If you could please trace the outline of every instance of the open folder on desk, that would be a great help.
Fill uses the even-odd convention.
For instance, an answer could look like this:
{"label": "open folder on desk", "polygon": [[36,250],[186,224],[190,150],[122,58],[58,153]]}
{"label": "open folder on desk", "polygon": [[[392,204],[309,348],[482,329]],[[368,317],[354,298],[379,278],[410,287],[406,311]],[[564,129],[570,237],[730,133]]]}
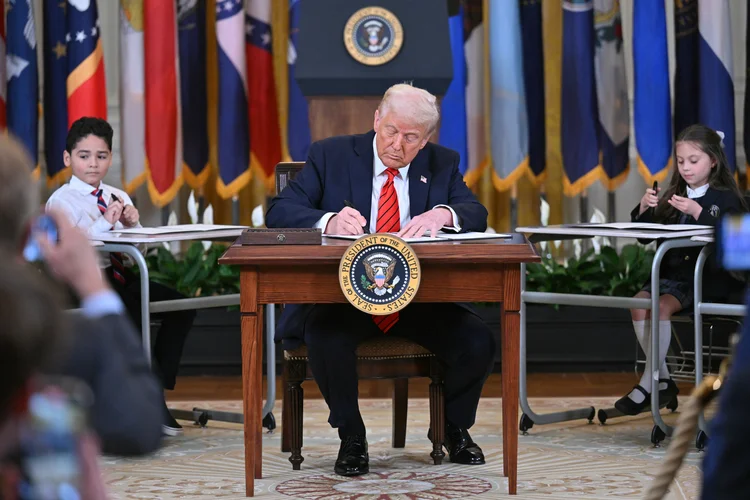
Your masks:
{"label": "open folder on desk", "polygon": [[566,227],[592,228],[614,229],[623,230],[636,230],[641,231],[645,230],[660,231],[687,231],[713,229],[713,226],[704,225],[682,224],[669,224],[643,223],[621,222],[623,223],[592,223],[570,224]]}
{"label": "open folder on desk", "polygon": [[201,232],[218,230],[247,229],[247,226],[221,225],[199,224],[183,224],[181,225],[175,225],[151,227],[130,228],[120,229],[113,229],[108,233],[125,234],[150,235],[163,235],[188,232]]}
{"label": "open folder on desk", "polygon": [[[452,241],[481,240],[484,239],[510,238],[512,234],[498,233],[468,232],[466,233],[444,233],[440,232],[435,238],[429,236],[425,236],[414,238],[401,238],[408,243],[430,243]],[[324,237],[331,238],[351,240],[356,240],[364,236],[362,235],[323,235]],[[395,235],[397,233],[387,233]]]}

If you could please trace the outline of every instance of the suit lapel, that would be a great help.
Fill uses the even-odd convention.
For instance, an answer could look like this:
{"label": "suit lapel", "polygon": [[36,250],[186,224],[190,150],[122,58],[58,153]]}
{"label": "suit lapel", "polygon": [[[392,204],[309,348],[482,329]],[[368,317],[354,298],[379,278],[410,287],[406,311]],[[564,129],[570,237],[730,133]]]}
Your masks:
{"label": "suit lapel", "polygon": [[369,227],[370,221],[373,179],[373,163],[374,159],[372,142],[375,134],[372,130],[370,133],[355,136],[355,144],[354,149],[356,156],[356,160],[349,170],[350,174],[351,201],[356,208],[367,221],[367,227]]}
{"label": "suit lapel", "polygon": [[431,178],[427,161],[428,155],[424,148],[422,149],[411,163],[409,170],[409,186],[410,208],[410,215],[412,218],[425,212],[426,211],[427,197]]}

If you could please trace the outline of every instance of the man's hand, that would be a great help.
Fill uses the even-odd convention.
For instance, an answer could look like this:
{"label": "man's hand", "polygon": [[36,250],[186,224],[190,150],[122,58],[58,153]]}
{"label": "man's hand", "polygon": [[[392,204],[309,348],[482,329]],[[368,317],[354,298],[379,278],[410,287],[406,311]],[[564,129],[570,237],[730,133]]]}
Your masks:
{"label": "man's hand", "polygon": [[42,251],[45,260],[50,270],[64,282],[73,288],[81,300],[107,289],[98,264],[97,254],[84,233],[72,225],[64,214],[50,209],[47,213],[53,218],[58,227],[59,241],[51,244],[44,235],[40,235],[36,240]]}
{"label": "man's hand", "polygon": [[703,209],[700,204],[689,198],[673,195],[668,201],[669,204],[674,207],[681,212],[692,216],[696,221]]}
{"label": "man's hand", "polygon": [[139,220],[139,213],[137,209],[132,205],[127,205],[123,208],[121,216],[119,220],[124,226],[129,227],[134,227],[138,224]]}
{"label": "man's hand", "polygon": [[451,211],[443,207],[438,207],[415,217],[398,233],[398,236],[403,238],[418,237],[422,237],[429,229],[431,237],[436,237],[439,230],[445,226],[449,226],[453,224],[453,217]]}
{"label": "man's hand", "polygon": [[330,219],[324,231],[324,234],[341,235],[359,235],[364,234],[363,226],[368,222],[356,209],[346,207]]}
{"label": "man's hand", "polygon": [[123,203],[120,201],[112,201],[109,205],[103,215],[103,216],[110,224],[115,225],[117,221],[119,221],[123,212]]}

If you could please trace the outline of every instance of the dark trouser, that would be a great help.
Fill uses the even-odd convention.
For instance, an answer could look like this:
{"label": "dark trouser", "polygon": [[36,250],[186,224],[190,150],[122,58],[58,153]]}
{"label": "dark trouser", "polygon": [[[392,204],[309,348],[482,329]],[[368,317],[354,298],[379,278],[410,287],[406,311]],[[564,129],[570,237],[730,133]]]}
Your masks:
{"label": "dark trouser", "polygon": [[[409,339],[430,350],[445,363],[445,404],[446,419],[456,426],[469,429],[474,423],[477,407],[483,385],[492,368],[495,351],[495,335],[478,316],[455,304],[442,304],[411,304],[400,312],[400,320],[387,334]],[[360,342],[377,335],[384,335],[373,322],[372,316],[362,313],[349,304],[315,305],[305,321],[304,340],[308,350],[309,361],[313,375],[329,407],[329,424],[338,429],[341,437],[365,433],[365,427],[358,406],[358,380],[356,370],[356,347]]]}
{"label": "dark trouser", "polygon": [[[174,389],[180,361],[187,335],[191,328],[196,314],[195,310],[187,310],[154,314],[151,317],[161,320],[161,325],[156,335],[151,335],[155,340],[152,354],[154,362],[154,372],[160,377],[163,387],[170,390]],[[114,279],[111,267],[106,267],[106,274],[109,281],[115,291],[121,298],[130,317],[134,323],[137,331],[141,331],[141,305],[140,278],[127,269],[125,275],[126,281],[125,285]],[[149,285],[150,302],[186,298],[182,294],[170,288],[150,280]]]}

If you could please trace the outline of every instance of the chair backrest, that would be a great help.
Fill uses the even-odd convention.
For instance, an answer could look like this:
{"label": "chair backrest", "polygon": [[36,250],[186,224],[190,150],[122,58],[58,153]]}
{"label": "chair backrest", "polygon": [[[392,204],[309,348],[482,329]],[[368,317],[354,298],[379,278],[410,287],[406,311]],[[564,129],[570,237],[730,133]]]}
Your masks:
{"label": "chair backrest", "polygon": [[293,179],[301,170],[306,162],[279,162],[275,168],[275,174],[276,194],[278,194],[285,188],[289,181]]}

